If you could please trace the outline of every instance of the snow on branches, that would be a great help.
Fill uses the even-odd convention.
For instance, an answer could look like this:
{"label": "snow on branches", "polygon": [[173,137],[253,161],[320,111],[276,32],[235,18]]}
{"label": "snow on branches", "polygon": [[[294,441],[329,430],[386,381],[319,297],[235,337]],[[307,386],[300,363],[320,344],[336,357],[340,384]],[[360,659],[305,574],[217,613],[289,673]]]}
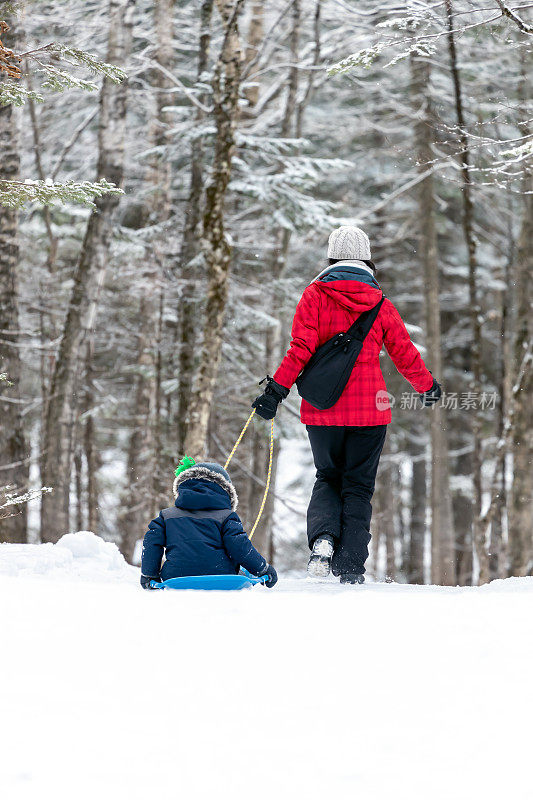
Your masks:
{"label": "snow on branches", "polygon": [[[95,76],[101,76],[117,85],[127,77],[122,67],[102,61],[95,55],[62,43],[52,42],[28,51],[18,53],[6,47],[0,39],[0,74],[4,73],[9,79],[0,83],[0,106],[12,105],[21,106],[28,100],[41,103],[45,101],[43,95],[33,90],[28,78],[28,88],[20,84],[24,75],[20,66],[24,60],[25,64],[37,64],[37,74],[45,77],[40,88],[56,93],[71,89],[78,89],[91,92],[98,90],[98,85],[93,81],[78,75],[70,69],[59,68],[53,61],[78,69],[83,69]],[[94,199],[107,194],[119,195],[124,192],[114,184],[103,179],[96,182],[84,181],[70,181],[64,184],[48,180],[30,180],[22,181],[0,180],[0,205],[11,208],[20,208],[29,202],[36,202],[46,206],[55,203],[73,202],[95,208]],[[0,20],[0,33],[5,33],[11,29],[6,21]]]}
{"label": "snow on branches", "polygon": [[110,194],[115,195],[124,194],[123,190],[102,178],[97,182],[83,181],[79,182],[69,181],[63,184],[50,181],[37,180],[15,181],[0,180],[0,205],[12,208],[20,208],[26,204],[33,202],[48,206],[57,203],[75,202],[95,209],[94,199]]}

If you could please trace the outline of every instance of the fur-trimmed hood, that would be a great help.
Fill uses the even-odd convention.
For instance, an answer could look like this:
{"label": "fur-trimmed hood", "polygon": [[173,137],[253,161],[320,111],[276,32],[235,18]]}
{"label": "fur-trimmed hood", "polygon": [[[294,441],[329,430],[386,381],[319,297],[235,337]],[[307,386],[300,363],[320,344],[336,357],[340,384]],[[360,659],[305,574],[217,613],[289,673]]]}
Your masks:
{"label": "fur-trimmed hood", "polygon": [[194,480],[202,480],[211,482],[216,484],[224,490],[228,494],[231,504],[231,509],[235,512],[238,506],[238,496],[235,488],[228,474],[220,465],[216,464],[203,463],[201,464],[196,464],[182,471],[175,479],[173,485],[173,494],[176,499],[178,495],[179,486],[187,481]]}

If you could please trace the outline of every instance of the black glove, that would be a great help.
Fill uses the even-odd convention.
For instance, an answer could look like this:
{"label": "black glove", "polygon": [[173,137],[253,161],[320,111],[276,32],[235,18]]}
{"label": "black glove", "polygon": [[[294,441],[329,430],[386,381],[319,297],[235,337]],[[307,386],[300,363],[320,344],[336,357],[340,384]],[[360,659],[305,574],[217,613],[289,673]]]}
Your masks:
{"label": "black glove", "polygon": [[150,586],[151,581],[160,582],[160,576],[148,576],[141,574],[140,583],[142,588],[146,590],[154,590],[154,587]]}
{"label": "black glove", "polygon": [[270,420],[275,417],[279,403],[288,396],[290,390],[278,384],[273,378],[268,376],[260,382],[260,386],[266,379],[267,383],[266,390],[253,401],[252,407],[256,409],[256,413],[264,419]]}
{"label": "black glove", "polygon": [[263,584],[268,588],[272,588],[277,583],[278,577],[276,571],[272,565],[267,564],[264,570],[259,577],[267,575],[268,577],[267,581]]}
{"label": "black glove", "polygon": [[422,403],[424,407],[429,407],[437,403],[440,398],[442,394],[442,390],[440,384],[434,378],[432,387],[426,392],[419,395]]}

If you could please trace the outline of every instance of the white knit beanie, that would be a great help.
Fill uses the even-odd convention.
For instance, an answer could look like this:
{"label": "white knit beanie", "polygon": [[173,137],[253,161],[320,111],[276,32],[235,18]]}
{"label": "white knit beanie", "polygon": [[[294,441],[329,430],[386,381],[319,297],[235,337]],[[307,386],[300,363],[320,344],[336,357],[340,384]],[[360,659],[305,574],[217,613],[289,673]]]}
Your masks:
{"label": "white knit beanie", "polygon": [[353,226],[342,226],[332,231],[329,237],[327,258],[337,260],[342,259],[371,260],[371,254],[369,241],[368,237],[363,230]]}

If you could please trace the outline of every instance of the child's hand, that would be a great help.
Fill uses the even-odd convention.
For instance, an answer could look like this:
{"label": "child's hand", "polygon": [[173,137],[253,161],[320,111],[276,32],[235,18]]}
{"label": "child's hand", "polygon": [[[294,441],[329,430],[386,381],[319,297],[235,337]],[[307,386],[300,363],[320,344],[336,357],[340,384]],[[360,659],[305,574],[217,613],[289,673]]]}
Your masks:
{"label": "child's hand", "polygon": [[277,573],[273,566],[267,564],[265,569],[259,577],[268,576],[268,579],[266,580],[264,585],[268,588],[272,588],[277,582],[278,578]]}
{"label": "child's hand", "polygon": [[159,576],[147,576],[141,574],[140,583],[142,588],[146,590],[152,590],[155,588],[150,585],[152,580],[153,581],[159,582],[160,580]]}

